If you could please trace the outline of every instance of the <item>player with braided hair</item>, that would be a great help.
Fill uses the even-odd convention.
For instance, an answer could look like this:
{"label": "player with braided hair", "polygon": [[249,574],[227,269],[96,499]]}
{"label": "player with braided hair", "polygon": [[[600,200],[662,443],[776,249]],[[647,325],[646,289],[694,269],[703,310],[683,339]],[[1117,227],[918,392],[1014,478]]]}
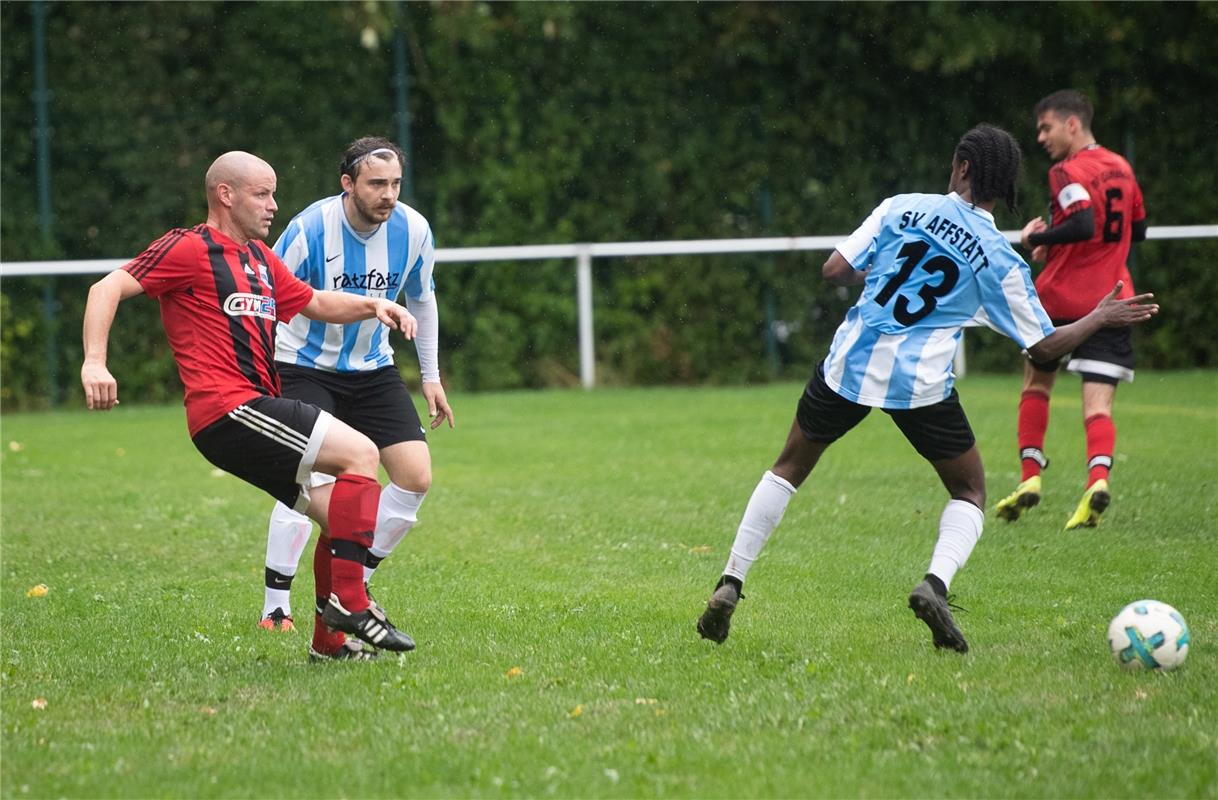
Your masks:
{"label": "player with braided hair", "polygon": [[1022,158],[1018,145],[1005,131],[989,125],[980,125],[966,133],[956,147],[955,159],[975,164],[972,181],[974,195],[979,198],[990,199],[1002,199],[1009,210],[1014,211],[1016,207],[1016,186],[1021,172]]}
{"label": "player with braided hair", "polygon": [[[1054,324],[1070,322],[1086,314],[1107,287],[1121,280],[1125,297],[1134,292],[1126,261],[1132,244],[1146,238],[1146,218],[1141,190],[1126,159],[1099,145],[1091,131],[1093,109],[1089,99],[1075,90],[1061,90],[1042,99],[1035,108],[1039,141],[1056,163],[1049,172],[1052,228],[1039,218],[1031,220],[1022,231],[1022,245],[1031,250],[1034,261],[1048,261],[1034,283]],[[1116,432],[1111,412],[1118,382],[1134,380],[1132,331],[1125,327],[1101,330],[1074,349],[1065,369],[1080,374],[1087,453],[1087,479],[1083,496],[1064,528],[1095,527],[1110,503],[1109,473],[1112,466]],[[1019,406],[1017,432],[1022,474],[1019,487],[995,506],[998,516],[1013,522],[1041,499],[1041,472],[1049,464],[1043,450],[1049,419],[1049,403],[1060,359],[1043,360],[1032,357],[1025,362],[1025,377]]]}
{"label": "player with braided hair", "polygon": [[950,611],[946,590],[981,536],[985,498],[984,470],[974,437],[953,385],[951,367],[963,326],[974,321],[997,329],[1040,359],[1057,358],[1103,327],[1144,321],[1159,310],[1148,294],[1117,301],[1121,283],[1076,323],[1055,328],[1038,301],[1028,267],[996,227],[991,212],[1000,199],[1013,206],[1021,161],[1018,145],[1007,132],[984,124],[967,131],[955,150],[948,194],[902,194],[884,200],[851,236],[839,245],[822,267],[825,279],[839,286],[865,284],[860,297],[837,330],[826,358],[817,366],[800,399],[785,444],[773,466],[763,475],[748,502],[723,573],[696,627],[703,638],[724,642],[748,572],[781,519],[790,500],[828,447],[877,407],[887,413],[919,454],[930,462],[950,496],[938,525],[938,538],[925,576],[909,596],[909,608],[930,628],[934,645],[964,652],[969,648]]}

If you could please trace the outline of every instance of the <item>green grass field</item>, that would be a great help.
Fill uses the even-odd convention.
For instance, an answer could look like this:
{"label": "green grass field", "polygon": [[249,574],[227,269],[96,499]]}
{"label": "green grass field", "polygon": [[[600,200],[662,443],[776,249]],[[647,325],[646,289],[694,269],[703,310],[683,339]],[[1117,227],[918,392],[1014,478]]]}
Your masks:
{"label": "green grass field", "polygon": [[[934,477],[883,414],[874,414],[823,459],[753,570],[729,640],[720,648],[698,638],[693,625],[723,564],[745,501],[783,441],[801,386],[454,395],[459,428],[431,435],[436,479],[417,528],[376,576],[377,597],[420,643],[415,653],[370,664],[309,664],[305,656],[312,582],[308,554],[292,595],[302,631],[278,636],[258,630],[268,497],[212,469],[189,444],[180,408],[124,408],[107,415],[78,412],[5,416],[2,433],[2,792],[4,797],[953,797],[1218,798],[1218,372],[1144,373],[1119,393],[1114,503],[1098,530],[1061,532],[1082,488],[1084,452],[1076,378],[1060,379],[1049,433],[1045,499],[1024,521],[1009,526],[988,515],[986,533],[955,584],[971,654],[937,653],[904,601],[926,568],[945,496]],[[1124,673],[1112,662],[1105,640],[1106,623],[1123,604],[1149,596],[1175,605],[1192,626],[1193,648],[1183,668],[1171,674]],[[1019,377],[969,376],[959,387],[985,456],[992,504],[1018,482],[1014,430]],[[50,587],[45,597],[26,597],[36,583]]]}

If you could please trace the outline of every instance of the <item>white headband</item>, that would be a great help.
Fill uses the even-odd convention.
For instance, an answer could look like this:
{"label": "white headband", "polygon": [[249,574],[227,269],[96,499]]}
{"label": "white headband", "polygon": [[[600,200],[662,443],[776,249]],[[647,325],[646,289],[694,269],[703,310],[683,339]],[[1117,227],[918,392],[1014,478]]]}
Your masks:
{"label": "white headband", "polygon": [[382,147],[373,150],[361,156],[353,161],[348,168],[353,174],[363,162],[374,156],[382,154],[386,154],[395,158],[399,156],[393,149]]}

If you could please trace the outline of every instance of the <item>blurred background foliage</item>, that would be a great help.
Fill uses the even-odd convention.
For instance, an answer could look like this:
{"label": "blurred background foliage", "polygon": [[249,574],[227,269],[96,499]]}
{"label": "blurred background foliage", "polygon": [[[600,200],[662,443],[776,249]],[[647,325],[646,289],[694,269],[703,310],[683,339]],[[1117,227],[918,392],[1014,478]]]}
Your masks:
{"label": "blurred background foliage", "polygon": [[[338,190],[337,161],[347,141],[373,132],[396,138],[394,42],[403,43],[409,69],[411,203],[431,220],[439,247],[849,233],[882,198],[898,191],[944,191],[954,142],[981,120],[1007,127],[1023,142],[1026,160],[1019,213],[998,212],[1000,228],[1015,228],[1047,208],[1047,158],[1035,143],[1031,107],[1054,88],[1077,87],[1094,98],[1098,140],[1134,160],[1152,225],[1214,224],[1218,129],[1209,106],[1218,95],[1218,4],[720,3],[47,3],[53,217],[50,236],[42,235],[37,208],[32,3],[1,3],[0,254],[3,260],[129,258],[167,229],[204,220],[203,174],[213,158],[229,148],[255,151],[278,169],[280,210],[272,241],[296,210]],[[819,277],[825,253],[613,259],[593,262],[597,376],[605,384],[734,383],[806,377],[853,296]],[[574,269],[568,261],[439,265],[437,276],[445,381],[459,391],[578,384]],[[90,278],[9,278],[3,283],[0,399],[5,409],[47,407],[54,379],[65,403],[79,404],[80,315]],[[1135,249],[1137,286],[1155,291],[1166,308],[1161,318],[1138,332],[1139,367],[1194,367],[1218,364],[1218,282],[1212,279],[1218,242],[1147,242]],[[112,337],[111,367],[127,400],[173,400],[181,393],[153,302],[124,303]],[[1017,370],[1018,354],[1010,343],[984,330],[968,336],[970,369]],[[402,372],[416,375],[409,347],[402,347]],[[43,316],[48,297],[58,308],[54,330]]]}

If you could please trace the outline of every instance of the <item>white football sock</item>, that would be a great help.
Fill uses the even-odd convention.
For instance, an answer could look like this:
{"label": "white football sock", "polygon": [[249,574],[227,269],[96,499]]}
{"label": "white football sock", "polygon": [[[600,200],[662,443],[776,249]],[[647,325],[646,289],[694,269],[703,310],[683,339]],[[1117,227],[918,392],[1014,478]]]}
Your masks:
{"label": "white football sock", "polygon": [[291,616],[290,593],[290,589],[274,589],[270,587],[265,587],[264,604],[261,618],[265,618],[277,608],[281,609],[285,615]]}
{"label": "white football sock", "polygon": [[948,501],[941,516],[939,527],[939,536],[932,555],[928,572],[942,580],[945,587],[949,586],[956,572],[965,565],[982,532],[984,520],[984,515],[981,509],[969,502],[955,499]]}
{"label": "white football sock", "polygon": [[770,471],[766,471],[751,496],[738,529],[724,573],[737,578],[742,582],[772,533],[781,521],[789,501],[797,490],[793,485]]}
{"label": "white football sock", "polygon": [[[402,540],[417,521],[417,512],[427,493],[410,492],[390,482],[382,489],[378,509],[373,543],[369,550],[370,554],[379,559],[387,557]],[[376,569],[364,566],[364,582],[369,582]]]}
{"label": "white football sock", "polygon": [[[276,503],[269,520],[265,567],[286,576],[294,576],[301,556],[308,542],[312,529],[312,521],[281,503]],[[280,607],[285,614],[291,614],[289,589],[265,588],[263,617]]]}

